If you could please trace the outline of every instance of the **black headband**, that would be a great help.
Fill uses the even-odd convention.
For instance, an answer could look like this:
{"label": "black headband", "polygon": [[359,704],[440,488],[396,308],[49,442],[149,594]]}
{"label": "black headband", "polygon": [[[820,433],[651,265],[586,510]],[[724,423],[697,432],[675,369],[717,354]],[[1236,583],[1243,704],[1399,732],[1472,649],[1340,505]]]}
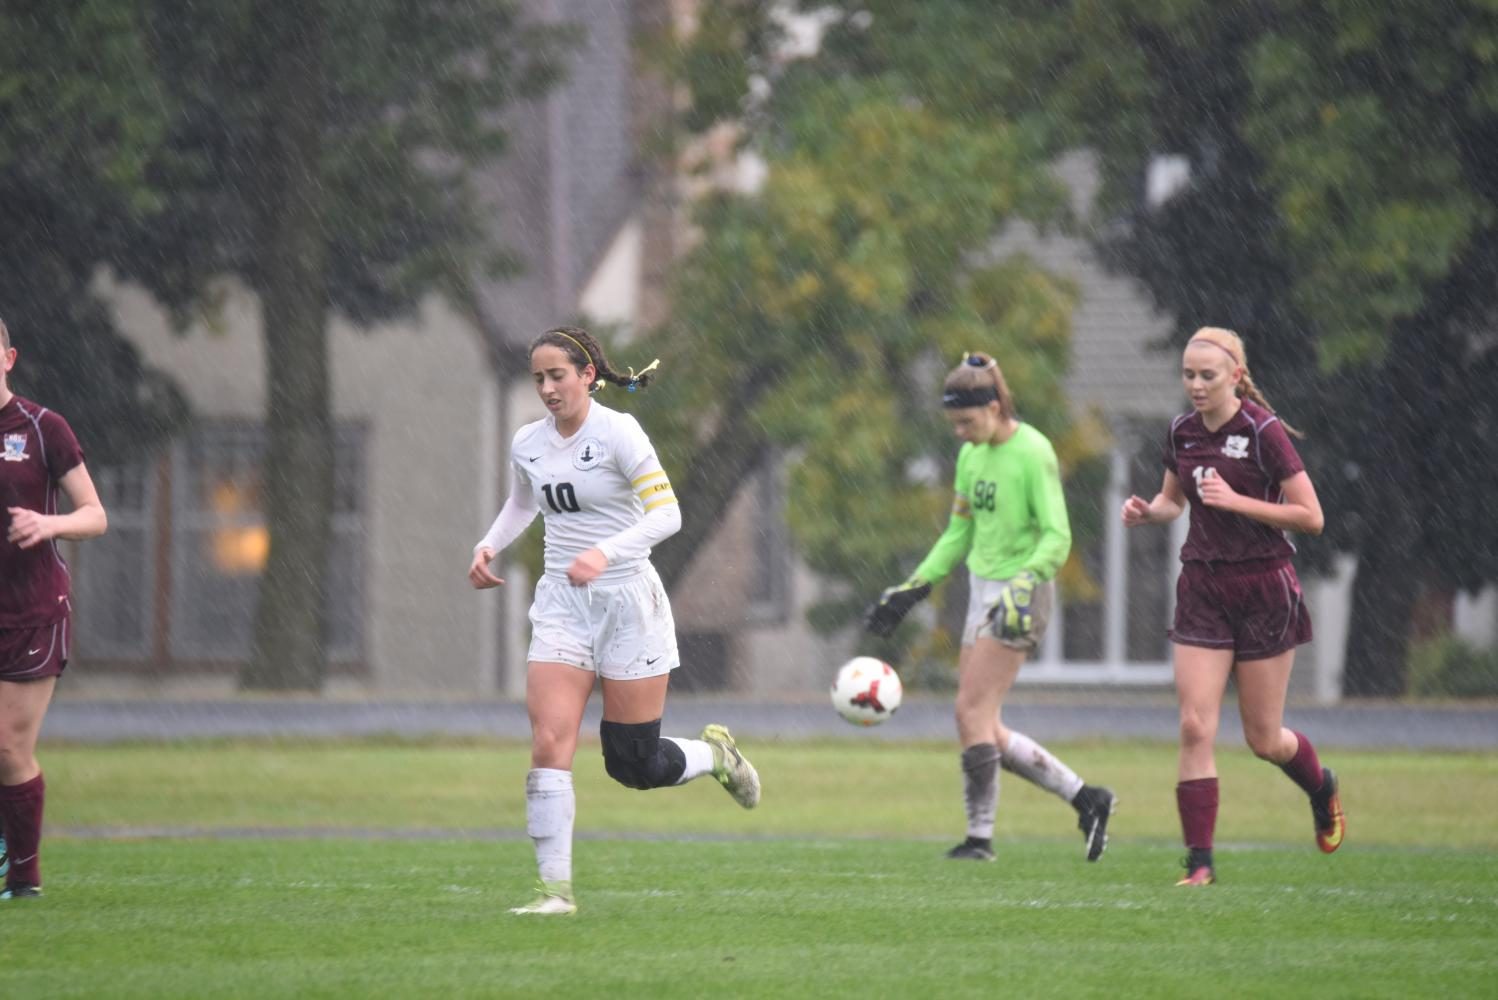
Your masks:
{"label": "black headband", "polygon": [[984,406],[991,402],[999,402],[999,394],[994,385],[974,388],[950,390],[944,391],[942,398],[942,407],[948,409],[958,409]]}

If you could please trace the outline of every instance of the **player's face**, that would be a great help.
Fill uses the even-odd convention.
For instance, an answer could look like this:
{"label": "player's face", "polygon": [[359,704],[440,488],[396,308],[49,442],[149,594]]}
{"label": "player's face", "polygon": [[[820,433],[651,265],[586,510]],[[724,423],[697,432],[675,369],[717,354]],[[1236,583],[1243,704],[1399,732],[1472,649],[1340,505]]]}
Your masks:
{"label": "player's face", "polygon": [[17,352],[15,348],[11,347],[3,350],[0,354],[0,385],[4,385],[8,384],[8,375],[15,365],[17,358]]}
{"label": "player's face", "polygon": [[990,440],[998,433],[1000,410],[998,402],[992,402],[983,406],[943,410],[957,437],[964,442],[985,442]]}
{"label": "player's face", "polygon": [[1196,412],[1214,412],[1229,406],[1233,400],[1242,372],[1225,350],[1210,344],[1191,344],[1183,352],[1182,380],[1185,390]]}
{"label": "player's face", "polygon": [[590,365],[584,367],[581,376],[565,351],[549,344],[543,344],[533,351],[531,358],[533,380],[539,397],[548,410],[560,420],[565,421],[577,415],[585,406],[589,397],[588,388],[594,376],[594,368]]}

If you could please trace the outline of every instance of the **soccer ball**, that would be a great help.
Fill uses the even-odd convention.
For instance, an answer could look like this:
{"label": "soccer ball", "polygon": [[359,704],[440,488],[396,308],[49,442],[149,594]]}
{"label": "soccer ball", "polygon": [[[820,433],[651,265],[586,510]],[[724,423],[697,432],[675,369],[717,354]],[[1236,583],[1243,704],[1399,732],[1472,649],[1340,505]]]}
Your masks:
{"label": "soccer ball", "polygon": [[887,719],[901,706],[903,687],[897,672],[888,664],[874,657],[860,656],[852,659],[841,667],[831,688],[830,695],[834,708],[850,723],[863,726],[877,725]]}

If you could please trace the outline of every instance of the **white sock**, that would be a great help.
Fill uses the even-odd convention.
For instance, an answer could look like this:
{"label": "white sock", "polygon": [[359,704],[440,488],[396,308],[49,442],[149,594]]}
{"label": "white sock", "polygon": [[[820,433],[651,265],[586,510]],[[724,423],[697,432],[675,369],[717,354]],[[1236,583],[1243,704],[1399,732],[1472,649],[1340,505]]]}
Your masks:
{"label": "white sock", "polygon": [[1000,764],[1003,768],[1055,794],[1070,803],[1083,786],[1084,782],[1078,775],[1047,750],[1022,733],[1011,730],[1008,747],[1003,750]]}
{"label": "white sock", "polygon": [[533,839],[541,881],[546,882],[571,881],[572,840],[575,815],[575,797],[572,773],[567,770],[536,768],[528,772],[526,784],[527,833]]}
{"label": "white sock", "polygon": [[712,772],[716,763],[712,746],[703,740],[685,738],[661,737],[676,744],[682,751],[685,758],[685,768],[682,775],[676,783],[683,784],[696,778]]}

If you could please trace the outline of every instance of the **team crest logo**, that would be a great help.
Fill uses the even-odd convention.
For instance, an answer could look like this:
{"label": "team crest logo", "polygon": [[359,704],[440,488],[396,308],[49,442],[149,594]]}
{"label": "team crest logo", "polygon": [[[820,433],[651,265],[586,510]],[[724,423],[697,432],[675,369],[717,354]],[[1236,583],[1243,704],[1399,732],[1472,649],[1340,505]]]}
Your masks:
{"label": "team crest logo", "polygon": [[1240,459],[1246,457],[1248,452],[1248,438],[1244,436],[1232,435],[1226,438],[1223,448],[1223,454],[1227,457]]}
{"label": "team crest logo", "polygon": [[582,441],[575,449],[572,456],[573,465],[579,470],[586,471],[596,467],[608,454],[602,441],[594,436]]}
{"label": "team crest logo", "polygon": [[17,462],[25,460],[28,456],[25,450],[27,441],[27,435],[23,433],[12,433],[4,435],[4,460],[10,462]]}

